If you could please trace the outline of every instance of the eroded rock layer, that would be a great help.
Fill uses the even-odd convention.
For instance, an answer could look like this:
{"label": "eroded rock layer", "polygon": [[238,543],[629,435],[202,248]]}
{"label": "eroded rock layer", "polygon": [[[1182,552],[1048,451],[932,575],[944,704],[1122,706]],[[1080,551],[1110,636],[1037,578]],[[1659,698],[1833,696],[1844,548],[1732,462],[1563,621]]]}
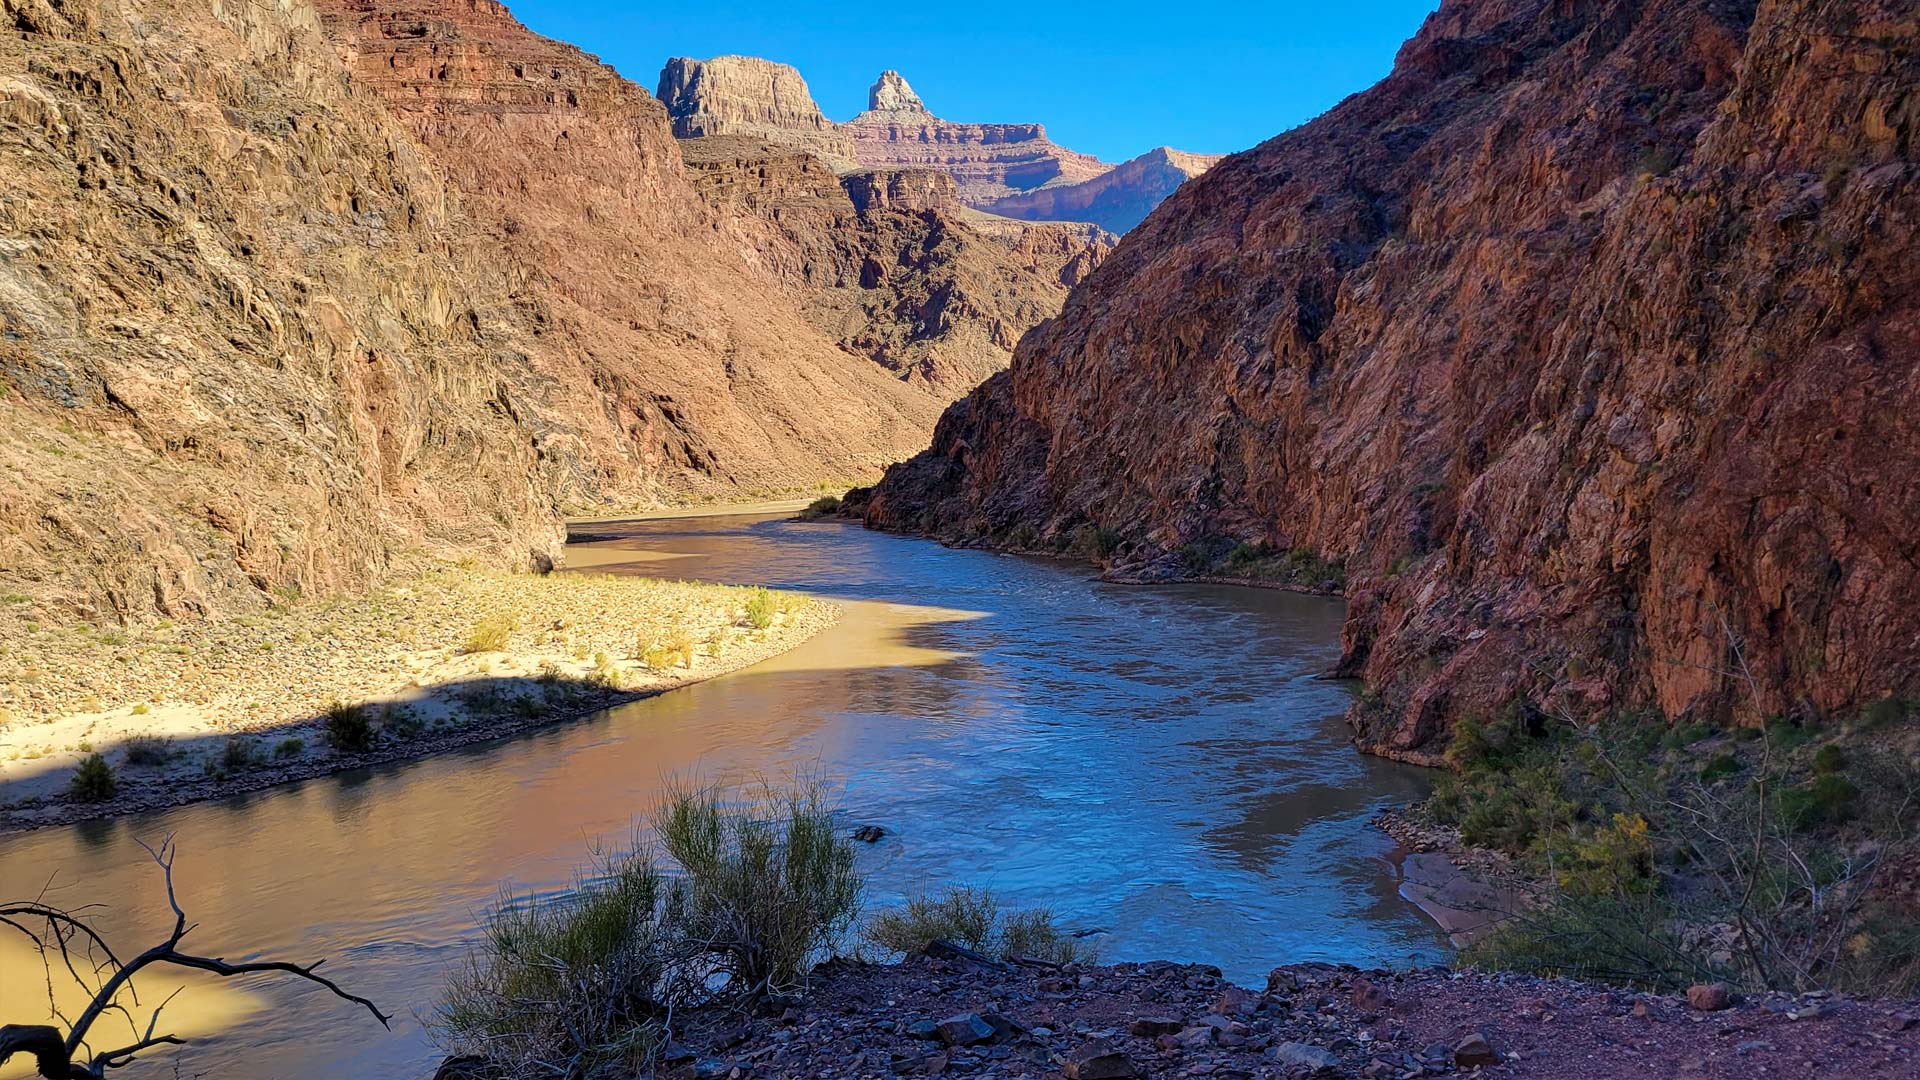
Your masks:
{"label": "eroded rock layer", "polygon": [[1190,154],[1162,146],[1079,183],[1052,185],[981,201],[978,208],[998,215],[1029,220],[1066,220],[1092,222],[1115,233],[1125,233],[1140,223],[1149,212],[1185,182],[1201,174],[1221,159],[1221,155]]}
{"label": "eroded rock layer", "polygon": [[1637,706],[1705,717],[1844,713],[1920,680],[1920,533],[1920,274],[1915,139],[1920,117],[1920,15],[1899,0],[1447,0],[1400,53],[1391,76],[1309,124],[1221,163],[1167,200],[1069,300],[1063,315],[1023,341],[1011,369],[947,412],[929,452],[889,472],[868,506],[871,524],[964,538],[1059,537],[1096,525],[1122,571],[1169,574],[1244,540],[1346,560],[1351,604],[1344,665],[1375,688],[1355,716],[1362,742],[1391,754],[1428,754],[1454,718],[1514,706],[1562,715]]}
{"label": "eroded rock layer", "polygon": [[734,217],[758,223],[735,231],[746,259],[782,285],[815,328],[848,350],[951,401],[1007,365],[1019,336],[1058,312],[1067,293],[1111,248],[1114,238],[1095,226],[1071,223],[1032,223],[990,217],[964,208],[952,177],[936,170],[858,171],[835,177],[814,155],[800,148],[748,138],[725,136],[682,141],[682,150],[695,187]]}
{"label": "eroded rock layer", "polygon": [[1050,142],[1041,123],[985,124],[952,122],[934,116],[898,72],[886,71],[869,90],[869,108],[840,126],[852,138],[860,165],[870,168],[932,167],[952,174],[963,198],[972,204],[1049,184],[1073,183],[1094,178],[1112,166]]}
{"label": "eroded rock layer", "polygon": [[753,57],[724,56],[706,60],[671,58],[662,69],[656,94],[672,118],[673,134],[682,139],[735,135],[749,136],[811,151],[836,171],[849,171],[858,166],[853,142],[821,113],[800,73],[791,66]]}
{"label": "eroded rock layer", "polygon": [[660,104],[581,53],[534,36],[487,0],[375,3],[294,0],[0,0],[0,522],[0,590],[47,611],[96,618],[193,617],[366,584],[410,552],[483,553],[526,566],[557,558],[563,508],[798,487],[879,467],[919,442],[939,399],[823,338],[779,287],[743,260],[724,220],[690,188]]}

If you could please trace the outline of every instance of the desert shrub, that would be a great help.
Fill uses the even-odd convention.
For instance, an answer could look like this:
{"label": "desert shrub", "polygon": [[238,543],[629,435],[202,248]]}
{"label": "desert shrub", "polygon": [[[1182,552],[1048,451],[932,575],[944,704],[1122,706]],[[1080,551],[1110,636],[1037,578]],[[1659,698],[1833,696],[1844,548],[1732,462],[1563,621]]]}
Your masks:
{"label": "desert shrub", "polygon": [[639,1071],[662,1032],[663,1009],[656,1005],[667,978],[671,950],[661,923],[665,882],[652,860],[638,855],[598,862],[595,875],[578,881],[571,895],[557,902],[506,896],[489,917],[480,949],[449,981],[432,1023],[436,1039],[453,1051],[475,1053],[503,1065],[510,1076],[625,1077]]}
{"label": "desert shrub", "polygon": [[135,735],[126,740],[124,747],[127,764],[131,766],[152,767],[163,765],[174,757],[174,748],[170,739],[152,735]]}
{"label": "desert shrub", "polygon": [[381,737],[398,741],[405,741],[416,737],[425,728],[425,723],[417,712],[411,707],[396,703],[390,703],[381,710],[378,731]]}
{"label": "desert shrub", "polygon": [[85,756],[77,765],[69,783],[69,791],[75,799],[88,802],[101,802],[112,798],[117,792],[117,779],[113,769],[101,753],[93,752]]}
{"label": "desert shrub", "polygon": [[1098,560],[1104,560],[1112,556],[1118,549],[1122,541],[1120,534],[1115,530],[1090,524],[1081,526],[1074,534],[1073,547],[1081,553]]}
{"label": "desert shrub", "polygon": [[623,672],[613,663],[608,654],[603,651],[594,653],[594,663],[585,680],[590,686],[607,691],[618,691],[624,687],[625,679]]}
{"label": "desert shrub", "polygon": [[836,515],[841,511],[841,498],[831,495],[825,495],[816,499],[800,512],[801,520],[815,520]]}
{"label": "desert shrub", "polygon": [[768,589],[756,587],[750,591],[745,606],[745,613],[748,624],[755,629],[765,629],[771,626],[778,608],[778,601],[772,592]]}
{"label": "desert shrub", "polygon": [[674,627],[659,637],[643,639],[643,643],[637,653],[637,657],[648,670],[657,673],[663,673],[677,666],[690,668],[694,661],[698,639],[691,630],[682,625]]}
{"label": "desert shrub", "polygon": [[1837,747],[1809,725],[1775,722],[1743,740],[1674,738],[1649,718],[1620,716],[1589,726],[1558,722],[1543,726],[1512,713],[1490,721],[1462,721],[1447,755],[1456,772],[1440,781],[1429,807],[1435,818],[1458,825],[1467,841],[1508,851],[1527,878],[1550,885],[1540,904],[1522,913],[1467,953],[1477,963],[1670,987],[1709,975],[1752,987],[1903,992],[1920,985],[1920,934],[1904,935],[1886,910],[1885,874],[1920,855],[1920,768],[1899,753],[1864,744]]}
{"label": "desert shrub", "polygon": [[923,894],[910,898],[903,907],[874,914],[862,929],[865,941],[889,952],[909,955],[923,951],[934,941],[945,941],[1001,958],[1021,957],[1059,964],[1092,961],[1093,949],[1057,929],[1052,912],[1044,908],[1004,911],[989,890],[961,886],[948,888],[936,896]]}
{"label": "desert shrub", "polygon": [[654,822],[664,848],[682,870],[668,894],[668,910],[694,939],[708,943],[716,963],[737,989],[750,993],[793,991],[800,987],[816,956],[836,943],[855,917],[861,887],[851,843],[838,834],[817,789],[765,790],[739,804],[724,803],[719,789],[709,788],[675,792]]}
{"label": "desert shrub", "polygon": [[344,752],[364,752],[372,747],[374,736],[373,725],[365,706],[337,700],[327,706],[324,731],[328,744],[335,749]]}
{"label": "desert shrub", "polygon": [[506,649],[513,631],[517,626],[517,620],[511,613],[498,613],[479,620],[470,630],[463,645],[463,651],[469,653],[496,652]]}
{"label": "desert shrub", "polygon": [[300,756],[304,752],[305,746],[304,740],[296,736],[290,736],[283,739],[275,746],[274,755],[276,759],[285,760]]}
{"label": "desert shrub", "polygon": [[989,891],[965,886],[951,887],[937,896],[923,894],[910,898],[902,908],[879,913],[871,918],[863,929],[863,936],[868,942],[892,952],[910,955],[921,951],[933,941],[942,940],[984,952],[999,920],[998,904]]}
{"label": "desert shrub", "polygon": [[797,989],[809,968],[852,919],[859,891],[850,844],[835,835],[831,816],[810,787],[781,792],[768,789],[740,802],[723,799],[718,788],[677,791],[654,815],[652,826],[679,867],[678,876],[667,872],[644,846],[625,856],[599,856],[569,894],[556,899],[505,896],[488,918],[482,943],[465,966],[451,978],[430,1024],[437,1042],[454,1053],[475,1053],[497,1062],[509,1076],[623,1079],[643,1071],[672,1011],[724,1000],[743,1003],[766,992]]}
{"label": "desert shrub", "polygon": [[219,760],[219,769],[224,775],[244,771],[255,766],[260,760],[257,746],[253,739],[242,736],[234,736],[228,738],[223,747]]}

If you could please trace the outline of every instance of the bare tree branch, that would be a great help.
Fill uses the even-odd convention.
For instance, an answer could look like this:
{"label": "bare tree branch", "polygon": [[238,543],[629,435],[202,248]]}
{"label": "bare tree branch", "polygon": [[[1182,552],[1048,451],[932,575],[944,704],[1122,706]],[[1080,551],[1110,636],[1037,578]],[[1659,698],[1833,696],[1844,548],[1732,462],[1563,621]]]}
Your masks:
{"label": "bare tree branch", "polygon": [[[157,1031],[161,1015],[178,990],[154,1007],[142,1032],[129,1009],[118,1000],[124,991],[138,1005],[132,980],[142,970],[158,965],[205,971],[224,978],[263,973],[289,974],[320,986],[343,1000],[363,1007],[387,1028],[392,1018],[368,999],[349,992],[316,971],[324,960],[306,964],[270,960],[237,962],[180,951],[180,941],[194,929],[178,899],[173,880],[174,842],[170,835],[157,848],[140,842],[161,869],[174,924],[165,940],[123,961],[80,914],[40,901],[0,904],[0,922],[27,936],[40,952],[52,992],[53,961],[48,952],[57,952],[74,982],[93,993],[86,1008],[71,1022],[52,1004],[49,1011],[68,1026],[65,1036],[53,1025],[7,1025],[0,1028],[0,1065],[16,1054],[34,1055],[39,1075],[48,1080],[100,1080],[107,1070],[124,1066],[144,1051],[160,1045],[184,1045],[182,1037]],[[128,1045],[97,1054],[88,1049],[87,1038],[96,1021],[111,1011],[125,1015],[135,1039]],[[73,953],[82,945],[97,986],[84,977]]]}

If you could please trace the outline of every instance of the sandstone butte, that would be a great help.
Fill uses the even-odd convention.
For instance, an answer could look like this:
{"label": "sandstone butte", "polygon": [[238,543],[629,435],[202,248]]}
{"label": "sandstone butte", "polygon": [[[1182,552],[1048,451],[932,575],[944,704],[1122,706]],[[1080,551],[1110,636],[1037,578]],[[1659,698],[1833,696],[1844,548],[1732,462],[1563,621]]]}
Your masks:
{"label": "sandstone butte", "polygon": [[1544,719],[1637,707],[1707,719],[1839,714],[1912,689],[1920,675],[1920,537],[1920,262],[1917,258],[1920,15],[1905,1],[1446,0],[1399,53],[1390,77],[1304,126],[1221,163],[1165,201],[1070,298],[1063,315],[1024,339],[1010,368],[946,412],[929,451],[890,471],[866,504],[869,524],[985,543],[1064,544],[1082,526],[1111,530],[1115,574],[1166,577],[1243,540],[1345,560],[1350,603],[1343,668],[1372,687],[1352,717],[1363,746],[1428,761],[1452,718],[1518,707]]}
{"label": "sandstone butte", "polygon": [[884,71],[870,89],[868,109],[838,126],[824,117],[797,69],[754,57],[724,56],[705,60],[673,57],[663,67],[657,88],[680,137],[751,136],[814,154],[833,171],[927,169],[951,175],[962,204],[1000,216],[1026,220],[1086,222],[1116,233],[1126,233],[1183,181],[1203,172],[1221,156],[1184,153],[1163,146],[1116,166],[1054,144],[1038,123],[986,124],[953,122],[934,115],[898,71]]}
{"label": "sandstone butte", "polygon": [[1112,246],[1113,238],[1097,226],[1073,223],[1029,223],[970,211],[951,174],[930,168],[864,169],[852,160],[852,144],[820,112],[798,71],[788,66],[745,56],[669,60],[658,84],[695,189],[720,209],[753,226],[735,232],[745,260],[782,285],[815,329],[850,353],[865,356],[906,380],[927,383],[946,401],[956,398],[1008,363],[1014,343],[1033,325],[1058,313],[1067,293]]}
{"label": "sandstone butte", "polygon": [[[580,50],[533,35],[492,0],[294,0],[275,4],[0,0],[0,245],[0,561],[7,589],[49,619],[199,618],[367,585],[418,551],[541,567],[558,558],[563,511],[794,491],[872,473],[922,447],[941,407],[987,372],[1101,255],[1106,239],[1084,227],[991,235],[881,207],[891,224],[834,238],[834,251],[791,257],[801,243],[685,164],[663,105]],[[853,297],[868,266],[894,286],[881,300]],[[932,268],[899,266],[913,228]],[[844,187],[834,214],[861,217]]]}

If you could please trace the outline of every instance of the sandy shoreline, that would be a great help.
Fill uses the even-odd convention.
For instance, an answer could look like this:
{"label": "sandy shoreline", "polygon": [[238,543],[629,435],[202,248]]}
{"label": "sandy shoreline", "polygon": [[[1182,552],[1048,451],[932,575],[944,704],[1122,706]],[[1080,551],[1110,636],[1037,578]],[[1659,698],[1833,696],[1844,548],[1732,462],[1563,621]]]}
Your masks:
{"label": "sandy shoreline", "polygon": [[[536,576],[445,566],[348,598],[207,623],[117,631],[8,622],[0,628],[0,703],[0,833],[161,808],[429,754],[565,721],[743,668],[794,647],[838,618],[836,606],[809,598],[738,587],[581,573]],[[111,768],[114,792],[84,796],[73,787],[76,766],[97,751]]]}

